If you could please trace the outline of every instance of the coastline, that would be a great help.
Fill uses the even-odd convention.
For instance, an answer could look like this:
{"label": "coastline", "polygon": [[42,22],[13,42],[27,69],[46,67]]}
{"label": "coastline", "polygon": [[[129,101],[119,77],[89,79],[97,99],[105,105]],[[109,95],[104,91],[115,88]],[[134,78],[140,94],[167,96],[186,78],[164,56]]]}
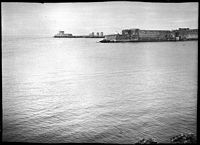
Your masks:
{"label": "coastline", "polygon": [[[196,135],[195,135],[192,133],[186,133],[188,134],[181,133],[181,134],[174,136],[171,138],[170,139],[170,143],[173,144],[193,144],[197,143]],[[145,138],[141,139],[137,142],[134,144],[159,144],[162,142],[157,142],[154,138],[150,138],[146,139]]]}
{"label": "coastline", "polygon": [[130,41],[132,40],[128,41],[129,40],[125,41],[119,41],[121,40],[114,41],[106,40],[104,39],[98,42],[103,43],[132,43],[147,42],[174,42],[189,41],[198,41],[198,39],[194,39],[184,40],[150,40],[152,41],[148,40],[150,41],[146,40],[140,40]]}

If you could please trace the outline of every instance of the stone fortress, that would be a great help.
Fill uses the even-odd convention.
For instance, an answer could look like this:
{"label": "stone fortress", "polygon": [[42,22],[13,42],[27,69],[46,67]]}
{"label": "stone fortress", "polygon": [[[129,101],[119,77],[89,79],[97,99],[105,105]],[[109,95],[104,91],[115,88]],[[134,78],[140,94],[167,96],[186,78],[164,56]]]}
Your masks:
{"label": "stone fortress", "polygon": [[198,29],[180,28],[177,30],[149,30],[131,29],[126,29],[122,30],[122,34],[119,34],[105,35],[105,39],[104,39],[99,42],[130,42],[151,41],[177,41],[194,40],[198,40]]}

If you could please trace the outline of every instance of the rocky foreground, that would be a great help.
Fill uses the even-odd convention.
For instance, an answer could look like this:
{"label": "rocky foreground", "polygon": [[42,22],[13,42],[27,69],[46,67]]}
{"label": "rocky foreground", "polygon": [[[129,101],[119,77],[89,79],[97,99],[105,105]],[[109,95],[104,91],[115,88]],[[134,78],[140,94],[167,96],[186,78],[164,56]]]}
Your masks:
{"label": "rocky foreground", "polygon": [[[196,142],[196,136],[195,138],[194,134],[190,133],[188,134],[180,134],[171,138],[170,141],[171,144],[195,144]],[[142,139],[135,144],[156,144],[158,143],[155,139],[151,138],[147,139]]]}

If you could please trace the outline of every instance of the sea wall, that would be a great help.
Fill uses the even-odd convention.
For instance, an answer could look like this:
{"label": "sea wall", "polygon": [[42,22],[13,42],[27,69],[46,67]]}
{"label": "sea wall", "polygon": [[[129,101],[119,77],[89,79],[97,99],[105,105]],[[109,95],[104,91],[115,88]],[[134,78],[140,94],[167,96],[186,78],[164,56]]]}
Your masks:
{"label": "sea wall", "polygon": [[140,40],[168,40],[173,39],[173,35],[172,37],[171,32],[166,30],[167,31],[163,30],[139,30],[139,36],[138,36]]}

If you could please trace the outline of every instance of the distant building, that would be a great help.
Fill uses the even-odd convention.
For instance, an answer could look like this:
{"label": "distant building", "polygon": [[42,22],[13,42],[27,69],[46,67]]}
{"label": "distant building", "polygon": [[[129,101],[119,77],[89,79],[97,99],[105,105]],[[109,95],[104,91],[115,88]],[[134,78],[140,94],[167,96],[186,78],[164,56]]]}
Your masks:
{"label": "distant building", "polygon": [[64,34],[64,31],[58,31],[60,32],[57,34],[62,34],[60,35]]}
{"label": "distant building", "polygon": [[99,36],[99,32],[95,33],[98,35],[96,36]]}
{"label": "distant building", "polygon": [[89,34],[90,36],[94,37],[94,32],[93,32]]}
{"label": "distant building", "polygon": [[64,31],[59,31],[59,33],[54,36],[59,37],[64,37],[62,36],[67,37],[72,37],[73,35],[68,33],[64,33]]}
{"label": "distant building", "polygon": [[103,36],[103,32],[102,33],[101,31],[100,36]]}
{"label": "distant building", "polygon": [[198,29],[194,29],[184,28],[180,28],[177,30],[173,30],[172,32],[175,36],[177,40],[181,40],[194,39],[198,39]]}

